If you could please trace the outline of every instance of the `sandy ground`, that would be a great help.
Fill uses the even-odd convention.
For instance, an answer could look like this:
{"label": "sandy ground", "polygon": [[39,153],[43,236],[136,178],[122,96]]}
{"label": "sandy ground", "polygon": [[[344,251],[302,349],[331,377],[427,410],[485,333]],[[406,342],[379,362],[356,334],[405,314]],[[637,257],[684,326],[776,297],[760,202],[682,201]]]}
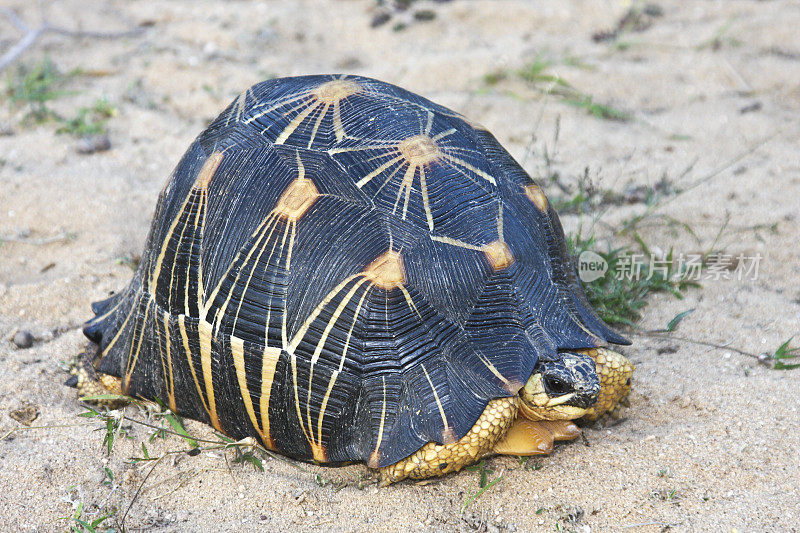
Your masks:
{"label": "sandy ground", "polygon": [[[64,387],[64,365],[83,346],[80,324],[89,317],[88,303],[124,286],[132,272],[125,262],[140,253],[159,189],[188,144],[237,93],[266,77],[307,73],[349,72],[377,77],[421,93],[486,125],[534,176],[541,176],[544,149],[568,184],[587,169],[594,180],[611,191],[655,183],[664,176],[683,185],[711,176],[696,188],[664,205],[659,212],[691,226],[699,239],[657,223],[640,229],[648,243],[686,253],[709,249],[727,218],[728,224],[715,245],[728,253],[763,254],[757,280],[707,280],[683,300],[661,295],[652,298],[640,326],[660,329],[679,312],[695,308],[678,329],[679,335],[757,353],[771,351],[800,330],[797,246],[800,199],[800,7],[795,1],[659,1],[663,12],[647,29],[620,37],[625,46],[592,42],[592,33],[613,28],[630,3],[613,1],[466,1],[425,4],[437,17],[393,32],[397,18],[371,29],[375,3],[366,0],[305,2],[64,1],[44,6],[51,21],[66,27],[110,31],[142,26],[140,36],[109,40],[46,34],[20,60],[33,63],[47,53],[63,71],[79,67],[85,72],[68,83],[73,92],[51,105],[65,116],[105,95],[118,111],[108,124],[112,150],[86,156],[75,152],[75,138],[55,134],[54,124],[26,127],[4,102],[0,116],[0,310],[0,438],[0,530],[62,531],[80,502],[86,519],[117,509],[105,525],[116,526],[152,465],[131,464],[150,432],[137,425],[106,455],[101,422],[83,419],[74,390]],[[462,512],[464,500],[478,489],[479,473],[469,471],[424,485],[405,483],[385,489],[356,486],[364,467],[298,469],[283,461],[267,458],[262,474],[217,452],[162,462],[148,479],[124,521],[129,530],[335,530],[684,531],[800,531],[800,371],[775,371],[740,353],[675,340],[634,336],[635,344],[624,351],[638,365],[627,420],[611,428],[587,428],[585,441],[561,445],[530,470],[513,458],[492,458],[487,465],[503,478]],[[633,114],[629,123],[603,120],[532,89],[514,76],[488,88],[483,75],[525,67],[539,56],[555,61],[550,70],[589,95]],[[643,209],[642,204],[611,208],[595,231],[619,244],[614,225]],[[28,401],[40,412],[31,429],[7,432],[22,425],[9,415]],[[33,26],[40,13],[26,0],[3,0]],[[174,437],[148,444],[151,455],[186,447]],[[31,349],[18,349],[10,339],[21,328],[37,337]],[[5,20],[0,23],[0,44],[7,50],[19,33]],[[204,425],[188,422],[192,434],[213,436]],[[580,219],[565,215],[564,226],[574,231]]]}

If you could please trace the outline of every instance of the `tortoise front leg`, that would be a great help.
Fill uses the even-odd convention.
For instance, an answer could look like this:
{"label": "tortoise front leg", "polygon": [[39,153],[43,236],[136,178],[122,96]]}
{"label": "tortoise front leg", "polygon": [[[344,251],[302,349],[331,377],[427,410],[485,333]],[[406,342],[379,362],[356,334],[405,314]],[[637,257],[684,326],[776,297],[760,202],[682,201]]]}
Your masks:
{"label": "tortoise front leg", "polygon": [[486,455],[494,453],[496,443],[503,438],[517,417],[519,397],[515,396],[490,401],[476,423],[464,437],[453,443],[442,445],[430,442],[408,457],[392,465],[380,469],[380,484],[384,486],[407,478],[422,479],[439,476],[458,471],[464,467],[474,463]]}
{"label": "tortoise front leg", "polygon": [[553,449],[554,441],[572,440],[578,437],[582,431],[571,420],[534,421],[520,415],[515,421],[503,439],[496,444],[493,450],[495,454],[521,456],[544,455],[551,453]]}

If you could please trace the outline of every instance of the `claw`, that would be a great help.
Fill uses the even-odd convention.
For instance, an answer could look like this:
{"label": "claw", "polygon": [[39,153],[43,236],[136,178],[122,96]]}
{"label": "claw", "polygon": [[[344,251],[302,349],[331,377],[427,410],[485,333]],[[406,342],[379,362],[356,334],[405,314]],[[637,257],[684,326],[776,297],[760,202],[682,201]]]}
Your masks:
{"label": "claw", "polygon": [[580,436],[581,432],[580,428],[574,423],[568,420],[553,420],[551,421],[540,421],[539,423],[552,433],[554,440],[559,441],[563,441],[572,440]]}

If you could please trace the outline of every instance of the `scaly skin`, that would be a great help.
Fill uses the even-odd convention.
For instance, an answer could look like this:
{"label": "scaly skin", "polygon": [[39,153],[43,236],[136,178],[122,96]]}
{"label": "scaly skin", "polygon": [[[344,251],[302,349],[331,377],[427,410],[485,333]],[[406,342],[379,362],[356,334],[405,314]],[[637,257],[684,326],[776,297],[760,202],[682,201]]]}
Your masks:
{"label": "scaly skin", "polygon": [[380,469],[380,484],[384,486],[406,478],[421,479],[439,476],[458,471],[465,466],[475,463],[482,457],[493,450],[496,443],[503,438],[516,419],[519,407],[519,396],[491,400],[474,426],[463,438],[453,443],[442,445],[430,442],[408,457],[392,465]]}
{"label": "scaly skin", "polygon": [[634,365],[626,358],[620,354],[611,350],[603,348],[582,350],[595,360],[596,370],[601,382],[601,391],[595,405],[588,409],[580,421],[593,422],[607,413],[613,413],[619,402],[627,396],[631,388],[630,379],[634,370]]}

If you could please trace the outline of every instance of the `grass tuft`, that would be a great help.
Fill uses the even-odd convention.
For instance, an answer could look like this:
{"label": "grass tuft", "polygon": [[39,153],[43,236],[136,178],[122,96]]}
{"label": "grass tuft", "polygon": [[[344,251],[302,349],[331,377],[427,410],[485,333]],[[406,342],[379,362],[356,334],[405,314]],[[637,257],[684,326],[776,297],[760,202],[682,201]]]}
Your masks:
{"label": "grass tuft", "polygon": [[529,456],[518,456],[518,461],[525,471],[536,471],[541,470],[543,466],[542,461],[538,459],[531,461]]}
{"label": "grass tuft", "polygon": [[[93,512],[88,511],[86,504],[82,500],[80,487],[76,486],[70,486],[68,492],[70,497],[67,501],[72,504],[73,510],[69,516],[59,518],[59,520],[67,521],[70,533],[113,533],[117,530],[104,524],[116,514],[116,509],[105,507],[102,509],[98,508]],[[107,474],[110,472],[106,467]],[[96,508],[93,504],[91,507]]]}
{"label": "grass tuft", "polygon": [[592,115],[597,118],[624,122],[630,120],[630,113],[616,108],[610,105],[595,102],[592,96],[584,94],[578,94],[574,96],[565,98],[566,103],[576,107],[584,109]]}
{"label": "grass tuft", "polygon": [[[600,256],[609,265],[605,275],[593,281],[583,283],[590,301],[597,313],[607,323],[633,326],[641,317],[641,310],[645,307],[649,295],[659,292],[666,292],[681,300],[689,287],[699,287],[698,283],[684,278],[687,270],[676,261],[671,250],[664,259],[657,262],[651,260],[653,256],[640,237],[641,253],[630,247],[608,248],[600,248],[593,235],[586,238],[579,235],[568,235],[567,240],[568,248],[573,255],[578,256],[583,252],[590,251]],[[673,324],[674,328],[683,317]]]}
{"label": "grass tuft", "polygon": [[79,108],[76,116],[70,119],[59,119],[61,125],[55,132],[69,134],[80,137],[85,137],[102,134],[107,132],[107,124],[110,118],[116,115],[116,108],[105,98],[97,99],[91,107],[83,107]]}
{"label": "grass tuft", "polygon": [[665,502],[676,503],[683,497],[681,493],[678,489],[674,488],[672,489],[667,489],[653,490],[651,494],[654,499],[657,499]]}
{"label": "grass tuft", "polygon": [[466,467],[467,470],[479,472],[479,488],[473,493],[473,489],[469,489],[461,509],[461,514],[485,492],[497,484],[503,477],[502,473],[492,481],[489,481],[489,475],[493,474],[494,470],[487,466],[485,460],[481,460],[479,463]]}
{"label": "grass tuft", "polygon": [[[585,110],[593,116],[606,120],[627,121],[632,118],[628,112],[603,103],[596,102],[594,97],[577,89],[564,78],[549,71],[555,62],[542,56],[538,56],[534,61],[515,71],[507,70],[498,70],[485,74],[483,78],[484,84],[488,87],[495,86],[513,76],[522,80],[541,93],[556,96],[569,105]],[[589,67],[573,57],[569,57],[562,62],[567,65],[585,69]]]}
{"label": "grass tuft", "polygon": [[[103,444],[106,448],[108,456],[112,451],[114,443],[117,437],[122,436],[127,436],[127,428],[122,424],[125,419],[124,414],[118,410],[114,410],[103,413],[90,406],[86,406],[86,411],[77,416],[84,418],[92,418],[102,420],[105,424],[105,431]],[[86,397],[87,400],[95,397]],[[118,395],[106,395],[115,397]]]}
{"label": "grass tuft", "polygon": [[45,57],[42,61],[31,66],[19,64],[16,69],[7,75],[5,94],[12,108],[22,108],[26,110],[23,121],[37,123],[42,123],[57,118],[56,113],[48,107],[49,103],[59,98],[73,93],[63,89],[68,80],[77,74],[77,69],[65,74],[60,71],[49,57]]}
{"label": "grass tuft", "polygon": [[116,115],[117,109],[105,98],[97,99],[92,106],[79,108],[73,117],[63,117],[51,108],[49,104],[62,97],[77,94],[64,88],[68,82],[81,72],[78,68],[66,73],[62,72],[50,58],[46,57],[41,61],[32,65],[18,65],[16,69],[8,74],[4,94],[12,109],[20,109],[24,112],[22,123],[39,124],[52,121],[58,123],[57,133],[64,133],[82,137],[87,137],[106,133],[108,120]]}
{"label": "grass tuft", "polygon": [[800,360],[800,347],[791,347],[792,337],[785,342],[769,357],[775,361],[773,368],[776,370],[788,370],[800,368],[800,362],[787,364],[783,361],[792,360]]}

